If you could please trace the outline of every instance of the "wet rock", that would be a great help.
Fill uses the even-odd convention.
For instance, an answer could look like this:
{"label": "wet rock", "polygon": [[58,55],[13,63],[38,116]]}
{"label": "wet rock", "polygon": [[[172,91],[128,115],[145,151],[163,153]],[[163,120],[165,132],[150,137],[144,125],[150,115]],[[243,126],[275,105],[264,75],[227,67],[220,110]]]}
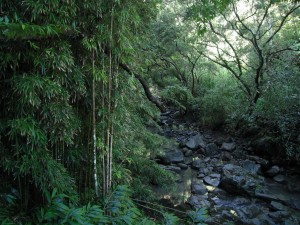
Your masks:
{"label": "wet rock", "polygon": [[285,181],[285,176],[280,174],[278,175],[277,175],[274,177],[273,178],[276,182],[280,183],[284,183]]}
{"label": "wet rock", "polygon": [[208,208],[212,205],[211,204],[207,199],[209,198],[205,195],[192,195],[187,201],[187,203],[193,207],[194,208]]}
{"label": "wet rock", "polygon": [[224,142],[221,147],[221,150],[231,152],[234,150],[235,150],[236,146],[237,145],[233,142],[230,143]]}
{"label": "wet rock", "polygon": [[205,174],[201,173],[197,175],[197,178],[204,178],[205,176]]}
{"label": "wet rock", "polygon": [[219,150],[216,144],[212,143],[211,143],[206,146],[205,155],[210,157],[214,156],[219,153]]}
{"label": "wet rock", "polygon": [[184,155],[187,157],[192,156],[193,155],[193,151],[191,150],[187,150]]}
{"label": "wet rock", "polygon": [[182,169],[187,169],[188,167],[189,166],[183,163],[179,163],[176,165]]}
{"label": "wet rock", "polygon": [[280,168],[278,166],[274,166],[272,167],[266,172],[268,176],[273,177],[277,175],[280,171]]}
{"label": "wet rock", "polygon": [[287,188],[288,186],[288,190],[293,193],[300,193],[300,176],[297,176],[289,178]]}
{"label": "wet rock", "polygon": [[219,186],[220,182],[221,175],[219,174],[211,174],[207,176],[203,179],[206,184],[216,187]]}
{"label": "wet rock", "polygon": [[201,182],[194,182],[196,181],[192,182],[191,187],[191,192],[192,194],[205,195],[207,193],[207,189],[205,185]]}
{"label": "wet rock", "polygon": [[167,165],[173,163],[179,163],[184,161],[184,157],[182,152],[179,150],[170,150],[166,152],[165,155],[164,155],[160,157],[163,164]]}
{"label": "wet rock", "polygon": [[241,210],[245,215],[247,218],[252,219],[258,216],[261,212],[261,211],[260,207],[259,207],[255,205],[251,205],[249,206],[245,206],[241,208]]}
{"label": "wet rock", "polygon": [[202,168],[205,168],[206,167],[205,163],[201,160],[199,159],[197,159],[193,161],[191,165],[191,168],[194,169],[198,170]]}
{"label": "wet rock", "polygon": [[164,112],[160,114],[162,118],[164,116],[169,116],[171,113],[171,111],[166,111],[168,112]]}
{"label": "wet rock", "polygon": [[255,162],[249,160],[245,160],[242,164],[242,167],[246,170],[253,174],[256,174],[260,172],[261,171],[261,167],[260,165],[255,163]]}
{"label": "wet rock", "polygon": [[287,207],[280,203],[275,201],[271,201],[270,205],[273,209],[281,211],[285,211],[288,210],[288,207]]}
{"label": "wet rock", "polygon": [[300,203],[298,199],[292,199],[290,202],[290,206],[295,209],[298,210],[300,210]]}
{"label": "wet rock", "polygon": [[185,147],[184,147],[180,150],[184,153],[187,153],[185,152],[189,151],[189,149]]}
{"label": "wet rock", "polygon": [[221,137],[217,138],[214,142],[218,147],[222,147],[220,146],[224,143],[222,142],[225,142],[225,139]]}
{"label": "wet rock", "polygon": [[181,168],[176,166],[166,166],[165,169],[166,170],[172,171],[178,173],[181,171]]}
{"label": "wet rock", "polygon": [[232,158],[231,153],[227,152],[223,152],[221,156],[221,159],[224,161],[230,161]]}
{"label": "wet rock", "polygon": [[201,167],[200,172],[206,175],[209,173],[209,169],[207,168],[202,168]]}
{"label": "wet rock", "polygon": [[198,148],[200,147],[204,148],[205,146],[205,144],[203,138],[200,134],[196,134],[198,135],[193,136],[190,138],[189,138],[188,142],[185,143],[185,146],[188,147],[188,148],[193,150]]}
{"label": "wet rock", "polygon": [[285,218],[289,217],[291,213],[288,211],[275,211],[277,212],[272,212],[268,213],[268,216],[274,220],[274,222],[278,224],[282,222]]}
{"label": "wet rock", "polygon": [[264,168],[266,168],[268,166],[269,162],[269,161],[264,159],[257,156],[248,156],[248,159],[254,161],[259,164]]}
{"label": "wet rock", "polygon": [[223,174],[220,185],[225,190],[230,193],[231,193],[248,196],[254,196],[255,192],[255,189],[259,186],[263,184],[264,180],[263,178],[255,174],[250,173],[242,167],[231,164],[226,164],[223,168]]}

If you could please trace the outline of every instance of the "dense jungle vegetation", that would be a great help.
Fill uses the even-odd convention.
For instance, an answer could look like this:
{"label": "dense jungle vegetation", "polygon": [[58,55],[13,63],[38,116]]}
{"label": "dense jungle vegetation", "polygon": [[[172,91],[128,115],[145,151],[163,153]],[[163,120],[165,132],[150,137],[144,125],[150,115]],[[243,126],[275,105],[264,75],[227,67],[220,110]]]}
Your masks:
{"label": "dense jungle vegetation", "polygon": [[146,201],[156,204],[157,200],[152,191],[153,184],[168,187],[175,183],[172,173],[163,169],[151,158],[167,140],[152,130],[159,129],[159,114],[171,108],[179,110],[181,116],[190,118],[199,126],[223,130],[244,137],[262,138],[272,147],[273,152],[260,152],[261,156],[271,154],[290,164],[300,165],[300,20],[299,1],[275,0],[87,0],[0,0],[0,224],[201,224],[206,214],[205,209],[200,209],[180,218],[158,205],[147,205]]}

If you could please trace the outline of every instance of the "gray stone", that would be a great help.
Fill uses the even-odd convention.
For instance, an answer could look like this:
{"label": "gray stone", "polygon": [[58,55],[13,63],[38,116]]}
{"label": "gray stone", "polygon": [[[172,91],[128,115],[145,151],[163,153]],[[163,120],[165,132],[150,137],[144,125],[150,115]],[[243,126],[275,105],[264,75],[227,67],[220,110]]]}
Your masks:
{"label": "gray stone", "polygon": [[277,175],[280,171],[280,168],[277,166],[273,166],[266,172],[268,176],[273,177]]}
{"label": "gray stone", "polygon": [[205,176],[205,174],[201,173],[197,175],[197,178],[204,178]]}
{"label": "gray stone", "polygon": [[289,217],[291,213],[288,211],[275,211],[277,212],[272,212],[268,213],[269,217],[275,220],[275,222],[279,223],[285,218]]}
{"label": "gray stone", "polygon": [[178,166],[182,169],[187,169],[188,167],[189,166],[183,163],[178,163],[177,166]]}
{"label": "gray stone", "polygon": [[260,172],[261,171],[261,167],[260,165],[255,163],[255,162],[249,160],[245,160],[242,164],[243,168],[245,169],[251,173],[256,174]]}
{"label": "gray stone", "polygon": [[163,164],[167,165],[173,163],[179,163],[184,161],[184,157],[182,152],[179,150],[170,150],[166,152],[165,151],[165,155],[161,156],[161,160]]}
{"label": "gray stone", "polygon": [[252,160],[253,161],[254,161],[259,164],[263,167],[267,167],[269,163],[269,161],[264,159],[257,156],[248,156],[248,159]]}
{"label": "gray stone", "polygon": [[259,186],[263,185],[264,181],[263,177],[257,176],[259,175],[249,173],[249,171],[248,171],[243,168],[242,167],[231,164],[227,164],[222,168],[223,173],[220,185],[223,189],[230,193],[248,196],[254,196],[256,188]]}
{"label": "gray stone", "polygon": [[274,177],[273,178],[276,182],[280,183],[284,183],[285,181],[285,176],[280,174],[278,175],[277,175]]}
{"label": "gray stone", "polygon": [[205,195],[192,195],[187,201],[187,203],[193,207],[194,208],[208,208],[212,205],[211,204],[207,199],[209,198]]}
{"label": "gray stone", "polygon": [[256,217],[260,214],[261,210],[260,207],[259,207],[255,205],[251,205],[249,206],[245,206],[241,208],[242,211],[248,218],[252,219]]}
{"label": "gray stone", "polygon": [[191,187],[191,193],[194,194],[203,195],[207,193],[207,189],[205,185],[201,182],[194,182],[196,181],[192,182]]}
{"label": "gray stone", "polygon": [[212,143],[211,143],[206,146],[205,155],[210,157],[213,156],[214,156],[219,153],[219,150],[216,144]]}
{"label": "gray stone", "polygon": [[184,155],[187,157],[192,156],[193,155],[193,151],[191,150],[187,150]]}
{"label": "gray stone", "polygon": [[280,203],[279,202],[271,201],[271,203],[270,204],[273,209],[283,211],[289,210],[287,209],[289,208]]}
{"label": "gray stone", "polygon": [[292,199],[290,202],[291,207],[297,210],[300,210],[300,203],[299,199]]}
{"label": "gray stone", "polygon": [[210,174],[210,175],[203,178],[204,182],[209,185],[216,187],[220,184],[220,180],[221,176],[220,174]]}
{"label": "gray stone", "polygon": [[203,138],[200,134],[198,134],[196,135],[191,137],[188,141],[189,142],[184,143],[186,144],[184,145],[190,149],[196,149],[200,147],[203,147],[201,148],[205,147],[205,144]]}
{"label": "gray stone", "polygon": [[206,166],[203,162],[202,160],[198,159],[197,159],[193,161],[191,165],[191,168],[194,169],[199,170],[201,168],[205,168]]}
{"label": "gray stone", "polygon": [[172,171],[178,173],[181,171],[181,168],[176,166],[166,166],[165,169],[166,170]]}
{"label": "gray stone", "polygon": [[224,142],[221,147],[221,150],[231,152],[234,150],[235,150],[236,146],[237,145],[233,142],[230,143]]}
{"label": "gray stone", "polygon": [[189,149],[185,147],[180,150],[184,153],[186,153]]}

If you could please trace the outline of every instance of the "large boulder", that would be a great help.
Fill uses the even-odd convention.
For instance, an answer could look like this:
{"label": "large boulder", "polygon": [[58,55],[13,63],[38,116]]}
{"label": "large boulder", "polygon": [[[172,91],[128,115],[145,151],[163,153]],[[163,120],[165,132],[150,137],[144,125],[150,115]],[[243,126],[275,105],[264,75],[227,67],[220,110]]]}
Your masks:
{"label": "large boulder", "polygon": [[180,163],[184,161],[184,156],[182,152],[183,151],[177,150],[169,150],[167,151],[166,151],[164,155],[160,156],[161,162],[166,165],[172,164],[173,162],[173,164]]}
{"label": "large boulder", "polygon": [[246,160],[242,162],[242,166],[243,168],[251,173],[256,174],[261,172],[261,166],[260,164],[256,164],[256,163],[250,160]]}
{"label": "large boulder", "polygon": [[205,144],[203,138],[200,134],[196,134],[198,135],[195,135],[189,138],[189,139],[185,144],[185,146],[189,148],[190,149],[194,150],[200,148],[200,147],[203,148],[205,147]]}
{"label": "large boulder", "polygon": [[222,169],[223,174],[222,177],[220,185],[223,189],[230,193],[242,195],[247,196],[254,196],[255,194],[255,190],[260,186],[264,184],[264,180],[263,177],[257,175],[252,173],[245,169],[239,166],[231,164],[226,164]]}

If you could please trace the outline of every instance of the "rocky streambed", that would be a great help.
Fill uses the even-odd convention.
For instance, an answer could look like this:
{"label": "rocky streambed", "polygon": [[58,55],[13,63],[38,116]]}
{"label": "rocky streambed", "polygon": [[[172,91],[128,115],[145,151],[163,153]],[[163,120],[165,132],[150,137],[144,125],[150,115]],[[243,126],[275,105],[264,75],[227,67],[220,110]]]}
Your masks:
{"label": "rocky streambed", "polygon": [[227,134],[214,132],[210,130],[199,130],[179,117],[179,113],[170,111],[161,115],[161,123],[163,130],[162,135],[174,140],[174,146],[165,149],[163,154],[157,158],[157,162],[165,169],[173,172],[177,178],[177,182],[172,191],[167,191],[157,188],[156,191],[164,201],[165,199],[175,207],[186,209],[189,207],[194,208],[207,208],[210,216],[206,223],[209,224],[224,224],[229,221],[235,224],[300,224],[300,171],[275,165],[271,162],[254,154],[255,150],[248,141],[226,135]]}

